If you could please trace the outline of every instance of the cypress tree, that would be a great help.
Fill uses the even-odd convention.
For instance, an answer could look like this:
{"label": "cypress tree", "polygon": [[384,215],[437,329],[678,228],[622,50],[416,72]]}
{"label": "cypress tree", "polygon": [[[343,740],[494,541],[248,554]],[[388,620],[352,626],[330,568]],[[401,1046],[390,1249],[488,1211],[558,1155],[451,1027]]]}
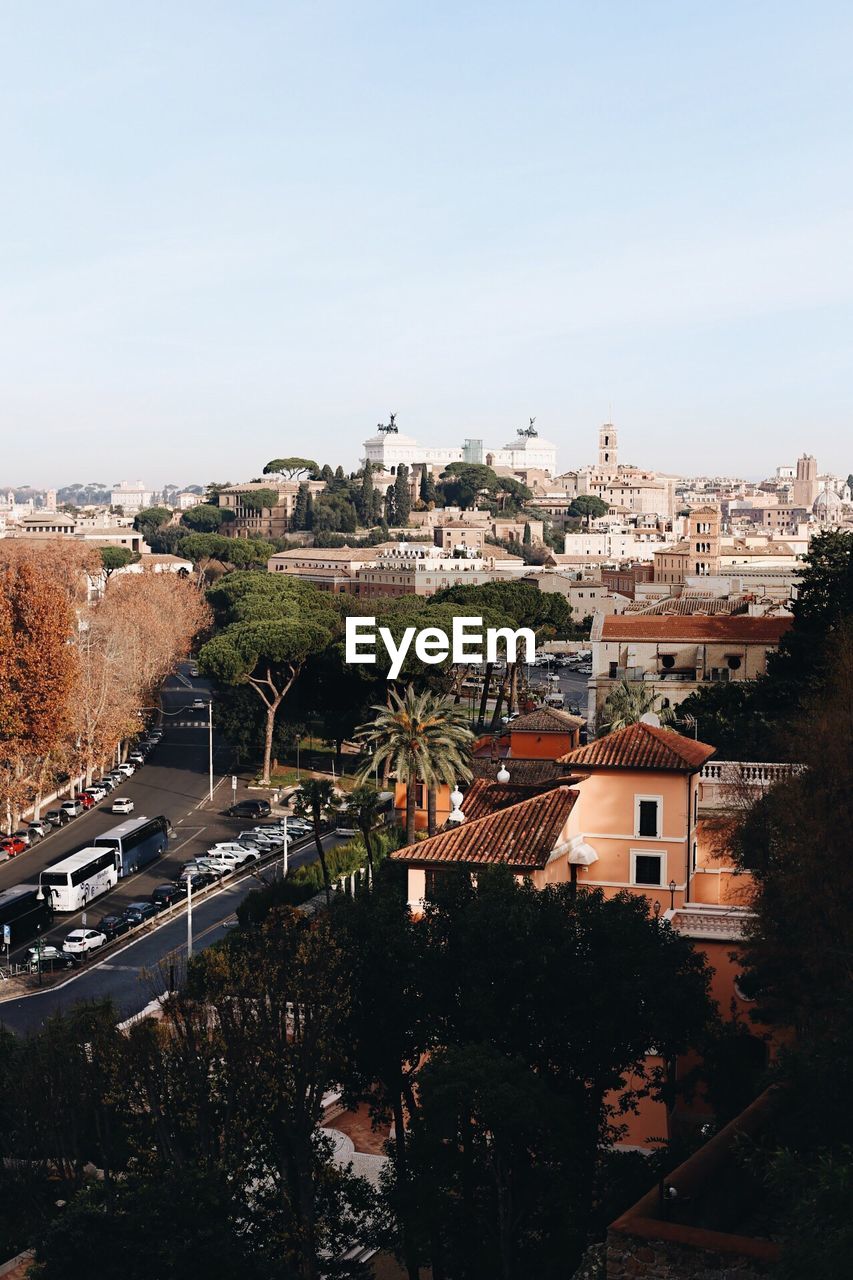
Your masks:
{"label": "cypress tree", "polygon": [[523,536],[523,546],[532,546],[532,534],[529,522],[525,522]]}
{"label": "cypress tree", "polygon": [[363,524],[368,527],[375,523],[374,508],[374,490],[372,478],[372,466],[368,461],[363,470],[360,501],[360,513]]}
{"label": "cypress tree", "polygon": [[411,501],[408,480],[408,467],[404,464],[400,464],[397,469],[397,474],[394,487],[394,501],[397,524],[404,526],[408,524],[411,507]]}
{"label": "cypress tree", "polygon": [[307,485],[301,484],[298,490],[291,519],[291,528],[295,531],[301,531],[308,527],[306,523],[308,507],[309,490]]}

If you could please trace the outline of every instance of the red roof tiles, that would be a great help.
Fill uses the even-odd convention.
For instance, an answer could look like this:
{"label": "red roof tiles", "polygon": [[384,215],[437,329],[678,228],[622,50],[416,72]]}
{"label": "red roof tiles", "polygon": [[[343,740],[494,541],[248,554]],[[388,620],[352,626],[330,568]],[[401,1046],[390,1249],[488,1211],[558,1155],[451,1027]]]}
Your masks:
{"label": "red roof tiles", "polygon": [[792,618],[787,616],[702,615],[678,616],[668,615],[639,615],[635,614],[610,615],[603,618],[601,636],[602,641],[649,642],[677,642],[710,643],[721,642],[762,644],[775,647],[792,624]]}
{"label": "red roof tiles", "polygon": [[693,772],[699,769],[714,755],[716,748],[683,736],[673,731],[638,723],[615,731],[561,757],[558,763],[590,769],[641,769],[681,772]]}
{"label": "red roof tiles", "polygon": [[578,794],[563,785],[547,792],[482,817],[447,829],[432,837],[392,853],[391,858],[412,864],[450,863],[464,865],[501,865],[522,870],[543,869],[559,839]]}
{"label": "red roof tiles", "polygon": [[570,733],[579,729],[583,722],[582,718],[557,709],[542,706],[529,713],[521,715],[506,726],[506,730],[511,734],[520,732],[553,733]]}

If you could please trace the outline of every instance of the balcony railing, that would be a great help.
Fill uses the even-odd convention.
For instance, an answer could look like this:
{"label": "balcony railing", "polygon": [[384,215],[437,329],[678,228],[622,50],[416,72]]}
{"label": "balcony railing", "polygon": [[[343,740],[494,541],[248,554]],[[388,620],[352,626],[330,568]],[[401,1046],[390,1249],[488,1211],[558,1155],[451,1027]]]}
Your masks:
{"label": "balcony railing", "polygon": [[804,769],[804,765],[793,763],[722,761],[706,764],[699,773],[701,810],[731,809],[743,804],[749,804],[772,786],[799,773]]}

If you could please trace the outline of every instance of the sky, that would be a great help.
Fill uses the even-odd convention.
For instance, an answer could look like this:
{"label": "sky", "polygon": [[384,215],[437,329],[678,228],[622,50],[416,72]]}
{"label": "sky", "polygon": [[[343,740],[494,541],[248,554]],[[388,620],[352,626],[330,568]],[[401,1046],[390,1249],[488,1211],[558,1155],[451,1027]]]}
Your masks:
{"label": "sky", "polygon": [[848,0],[600,0],[489,0],[230,0],[1,0],[0,14],[0,484],[50,485],[142,479],[153,485],[253,478],[270,457],[296,454],[355,468],[362,443],[393,410],[401,430],[427,444],[459,444],[469,435],[500,447],[534,414],[542,436],[556,443],[561,469],[594,461],[598,424],[611,418],[619,428],[621,460],[673,472],[762,476],[808,450],[823,470],[853,471],[853,9]]}

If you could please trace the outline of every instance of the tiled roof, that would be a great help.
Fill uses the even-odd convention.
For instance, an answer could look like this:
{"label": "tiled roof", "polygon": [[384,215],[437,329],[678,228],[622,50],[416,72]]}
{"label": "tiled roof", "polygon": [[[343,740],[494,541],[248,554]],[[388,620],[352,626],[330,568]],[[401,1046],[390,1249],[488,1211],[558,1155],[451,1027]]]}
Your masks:
{"label": "tiled roof", "polygon": [[559,786],[542,794],[474,820],[462,823],[425,840],[392,853],[391,858],[413,864],[446,863],[464,865],[502,865],[514,868],[532,870],[544,867],[559,839],[578,794],[565,786]]}
{"label": "tiled roof", "polygon": [[504,768],[508,769],[511,775],[511,784],[523,786],[545,786],[567,777],[567,770],[555,760],[536,758],[528,759],[475,757],[472,762],[474,780],[483,779],[489,781],[495,781],[497,773]]}
{"label": "tiled roof", "polygon": [[686,592],[680,597],[669,597],[652,603],[634,602],[626,612],[646,615],[683,616],[700,615],[704,616],[723,615],[731,615],[740,610],[745,610],[751,597],[741,595],[713,598],[695,595]]}
{"label": "tiled roof", "polygon": [[582,718],[557,709],[542,706],[531,712],[520,716],[508,724],[507,730],[511,735],[518,732],[555,733],[567,733],[577,730],[584,723]]}
{"label": "tiled roof", "polygon": [[792,624],[792,617],[754,617],[746,615],[694,615],[687,616],[622,614],[603,617],[601,636],[602,641],[646,642],[650,641],[708,643],[721,642],[762,644],[775,647]]}
{"label": "tiled roof", "polygon": [[[573,784],[581,779],[570,776],[563,770],[554,776],[537,781],[519,782],[514,775],[516,771],[512,768],[510,781],[505,783],[486,778],[476,778],[465,792],[462,808],[467,820],[471,821],[524,801],[560,785]],[[506,765],[512,762],[503,761],[498,764]]]}
{"label": "tiled roof", "polygon": [[673,731],[638,723],[614,731],[561,757],[559,763],[589,769],[601,768],[644,769],[683,772],[692,772],[699,769],[714,755],[716,748],[683,736]]}

